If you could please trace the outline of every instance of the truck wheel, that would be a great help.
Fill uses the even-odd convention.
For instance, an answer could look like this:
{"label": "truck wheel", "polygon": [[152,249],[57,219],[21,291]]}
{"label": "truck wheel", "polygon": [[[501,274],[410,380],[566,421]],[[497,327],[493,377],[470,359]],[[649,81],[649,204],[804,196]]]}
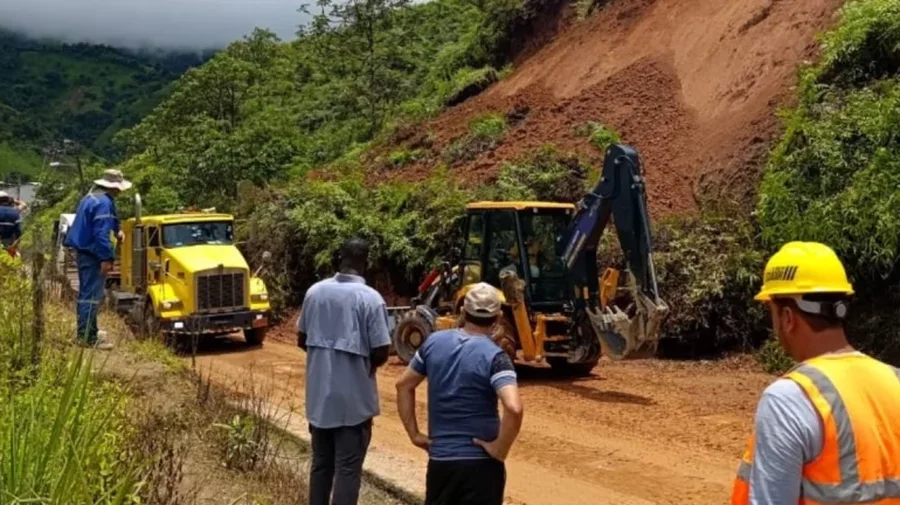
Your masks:
{"label": "truck wheel", "polygon": [[566,358],[558,357],[548,357],[547,361],[555,375],[566,377],[588,377],[599,362],[599,359],[586,362],[576,363],[569,363]]}
{"label": "truck wheel", "polygon": [[263,344],[266,334],[267,330],[266,326],[261,328],[257,328],[249,329],[244,330],[245,341],[248,345],[253,346],[259,346]]}
{"label": "truck wheel", "polygon": [[393,343],[398,356],[404,364],[408,364],[413,358],[418,348],[422,345],[433,330],[429,322],[420,315],[414,312],[405,316],[398,324],[392,337]]}
{"label": "truck wheel", "polygon": [[149,300],[144,306],[139,322],[140,338],[143,339],[154,337],[158,334],[159,328],[159,324],[153,309],[152,303]]}

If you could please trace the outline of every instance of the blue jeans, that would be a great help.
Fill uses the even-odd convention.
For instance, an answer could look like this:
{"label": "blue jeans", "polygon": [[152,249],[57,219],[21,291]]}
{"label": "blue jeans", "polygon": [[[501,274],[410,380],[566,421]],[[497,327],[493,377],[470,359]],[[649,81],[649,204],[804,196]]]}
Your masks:
{"label": "blue jeans", "polygon": [[77,305],[77,337],[91,344],[96,343],[98,330],[97,317],[104,294],[105,286],[105,276],[101,271],[101,263],[99,259],[89,254],[78,252],[76,260],[78,269],[79,289]]}

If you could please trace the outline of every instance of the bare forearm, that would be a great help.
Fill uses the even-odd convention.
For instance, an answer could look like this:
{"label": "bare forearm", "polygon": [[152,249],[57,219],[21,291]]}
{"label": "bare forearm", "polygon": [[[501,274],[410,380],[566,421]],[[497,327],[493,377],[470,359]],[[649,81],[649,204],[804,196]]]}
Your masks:
{"label": "bare forearm", "polygon": [[415,389],[403,388],[397,388],[397,394],[398,412],[404,427],[411,440],[416,435],[420,433],[416,417],[415,406]]}
{"label": "bare forearm", "polygon": [[498,444],[502,447],[505,453],[508,453],[519,433],[523,422],[523,413],[521,410],[514,412],[504,408],[504,412],[501,421],[499,432],[497,439]]}

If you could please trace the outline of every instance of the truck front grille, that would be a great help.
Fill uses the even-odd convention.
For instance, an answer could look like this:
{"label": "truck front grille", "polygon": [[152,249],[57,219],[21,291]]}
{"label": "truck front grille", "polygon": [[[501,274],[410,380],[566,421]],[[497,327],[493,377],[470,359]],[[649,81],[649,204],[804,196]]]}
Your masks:
{"label": "truck front grille", "polygon": [[245,285],[245,277],[243,271],[234,273],[214,274],[203,274],[197,277],[197,307],[199,311],[217,311],[225,309],[236,309],[244,307]]}

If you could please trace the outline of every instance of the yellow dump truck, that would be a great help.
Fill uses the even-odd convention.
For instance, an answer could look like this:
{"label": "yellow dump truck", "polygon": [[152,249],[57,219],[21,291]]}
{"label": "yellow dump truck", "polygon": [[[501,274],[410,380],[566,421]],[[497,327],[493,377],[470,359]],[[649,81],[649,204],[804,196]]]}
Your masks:
{"label": "yellow dump truck", "polygon": [[248,345],[261,345],[265,337],[270,317],[270,307],[266,285],[251,268],[233,241],[234,219],[232,215],[209,212],[197,212],[142,216],[139,194],[135,198],[135,216],[120,224],[126,238],[119,246],[121,283],[109,291],[109,301],[116,311],[129,317],[143,334],[162,332],[177,343],[183,337],[224,335],[242,331]]}

